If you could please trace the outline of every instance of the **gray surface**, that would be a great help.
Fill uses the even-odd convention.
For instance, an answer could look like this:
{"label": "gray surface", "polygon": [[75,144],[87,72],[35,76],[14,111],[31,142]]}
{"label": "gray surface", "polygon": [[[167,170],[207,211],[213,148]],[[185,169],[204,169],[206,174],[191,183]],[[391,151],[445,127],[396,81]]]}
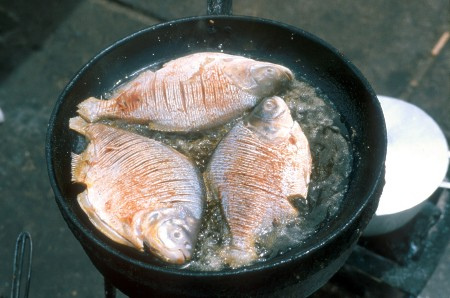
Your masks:
{"label": "gray surface", "polygon": [[[32,233],[34,248],[33,272],[30,297],[102,297],[102,277],[91,264],[60,215],[48,182],[44,157],[44,143],[48,119],[58,95],[75,72],[96,53],[116,40],[141,28],[165,20],[206,13],[205,1],[164,1],[124,0],[120,2],[101,0],[67,1],[16,1],[16,5],[10,5],[10,1],[0,0],[0,107],[5,115],[5,122],[0,125],[1,144],[0,167],[0,297],[9,297],[14,245],[17,234],[24,229]],[[449,140],[450,134],[449,44],[436,58],[431,56],[430,51],[444,31],[448,31],[449,3],[444,0],[383,1],[359,2],[349,0],[331,1],[235,1],[233,7],[233,14],[258,16],[281,21],[307,30],[326,40],[350,58],[369,80],[378,94],[402,98],[421,107],[435,119]],[[443,297],[450,292],[447,281],[450,276],[450,256],[448,248],[437,270],[421,297]]]}

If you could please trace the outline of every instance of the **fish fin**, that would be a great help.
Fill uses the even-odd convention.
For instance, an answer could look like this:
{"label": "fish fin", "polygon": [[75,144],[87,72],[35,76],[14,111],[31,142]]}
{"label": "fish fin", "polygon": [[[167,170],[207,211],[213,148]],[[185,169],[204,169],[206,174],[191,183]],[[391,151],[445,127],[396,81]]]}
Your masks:
{"label": "fish fin", "polygon": [[69,128],[83,135],[85,135],[85,131],[86,127],[88,124],[84,119],[78,116],[76,117],[70,118],[69,123]]}
{"label": "fish fin", "polygon": [[78,154],[72,152],[71,155],[72,160],[71,165],[72,182],[80,182],[84,181],[84,175],[82,175],[83,163],[82,155],[78,155]]}
{"label": "fish fin", "polygon": [[172,132],[185,131],[182,129],[176,129],[175,127],[171,127],[166,125],[160,124],[154,122],[150,122],[148,125],[149,130],[154,130],[164,132]]}
{"label": "fish fin", "polygon": [[300,165],[301,169],[295,168],[290,168],[290,170],[286,170],[291,173],[285,179],[285,186],[286,184],[285,194],[289,197],[300,197],[307,198],[309,186],[310,178],[311,167]]}
{"label": "fish fin", "polygon": [[100,102],[103,102],[103,100],[98,99],[94,97],[90,97],[78,104],[78,109],[77,111],[80,116],[84,119],[89,122],[94,122],[100,119],[102,117],[101,116],[98,111],[100,110],[99,107]]}
{"label": "fish fin", "polygon": [[286,170],[291,174],[286,175],[287,195],[290,196],[302,196],[303,198],[307,198],[308,191],[312,167],[312,159],[309,146],[309,143],[301,128],[296,120],[292,129],[291,137],[288,139],[292,140],[292,145],[296,148],[297,152],[301,157],[302,162],[296,164],[292,167]]}
{"label": "fish fin", "polygon": [[290,177],[287,182],[288,187],[287,192],[287,196],[290,197],[298,197],[307,198],[309,181],[308,180],[307,175],[298,174],[295,180]]}
{"label": "fish fin", "polygon": [[106,236],[117,243],[129,246],[134,247],[132,243],[122,236],[109,225],[100,218],[91,204],[89,200],[87,190],[86,190],[78,195],[77,199],[80,206],[86,214],[93,225],[101,232]]}
{"label": "fish fin", "polygon": [[310,207],[309,203],[307,199],[301,195],[291,195],[287,197],[287,199],[292,206],[292,207],[296,209],[296,213],[297,212],[301,214],[306,214],[310,212]]}
{"label": "fish fin", "polygon": [[[165,63],[161,69],[164,71],[165,69],[175,71],[183,74],[185,80],[189,80],[195,76],[201,74],[202,69],[206,63],[205,64],[205,60],[209,60],[210,62],[215,60],[208,57],[205,55],[198,55],[194,54],[175,59]],[[194,61],[194,63],[191,62]]]}
{"label": "fish fin", "polygon": [[256,252],[256,248],[253,246],[251,246],[244,248],[232,245],[230,245],[225,247],[219,252],[219,256],[223,259],[224,263],[228,265],[233,269],[248,265],[252,263],[258,259],[258,256]]}
{"label": "fish fin", "polygon": [[155,72],[151,70],[146,70],[142,72],[136,77],[141,79],[143,78],[150,77],[151,77],[155,75]]}
{"label": "fish fin", "polygon": [[145,81],[147,81],[150,79],[154,78],[155,74],[156,73],[150,70],[145,70],[135,76],[133,76],[130,80],[123,83],[116,87],[111,95],[108,100],[115,100],[125,94],[131,91],[136,88],[136,86],[140,84],[144,84],[145,86]]}

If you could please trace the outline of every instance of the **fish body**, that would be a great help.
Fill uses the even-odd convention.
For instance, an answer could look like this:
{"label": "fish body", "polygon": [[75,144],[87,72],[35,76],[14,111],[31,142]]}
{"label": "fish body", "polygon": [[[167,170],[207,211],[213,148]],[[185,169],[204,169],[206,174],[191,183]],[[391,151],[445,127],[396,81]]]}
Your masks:
{"label": "fish body", "polygon": [[298,216],[298,210],[292,206],[292,201],[298,199],[305,199],[307,195],[312,163],[308,141],[297,122],[292,119],[289,109],[283,100],[278,97],[272,97],[262,101],[245,119],[237,124],[219,144],[214,153],[207,168],[205,175],[206,180],[214,196],[219,199],[230,231],[231,242],[225,254],[225,262],[234,267],[250,264],[258,258],[255,244],[257,237],[275,225],[284,224]]}
{"label": "fish body", "polygon": [[101,100],[91,97],[82,102],[78,106],[78,112],[86,121],[93,122],[105,118],[121,119],[136,123],[149,124],[149,128],[164,131],[176,131],[181,132],[196,131],[220,125],[234,118],[253,107],[264,97],[273,95],[293,80],[293,74],[289,69],[277,64],[262,62],[239,56],[210,52],[192,54],[176,59],[164,64],[162,68],[154,72],[149,70],[143,72],[133,80],[116,90],[112,97],[107,100]]}
{"label": "fish body", "polygon": [[87,148],[79,155],[73,154],[72,165],[72,181],[86,184],[86,190],[78,195],[78,202],[93,224],[104,234],[116,242],[144,250],[144,244],[154,253],[166,262],[181,264],[190,259],[196,242],[203,210],[204,191],[201,176],[196,168],[188,158],[171,148],[154,140],[99,123],[88,123],[79,117],[70,119],[70,128],[84,135],[89,141]]}

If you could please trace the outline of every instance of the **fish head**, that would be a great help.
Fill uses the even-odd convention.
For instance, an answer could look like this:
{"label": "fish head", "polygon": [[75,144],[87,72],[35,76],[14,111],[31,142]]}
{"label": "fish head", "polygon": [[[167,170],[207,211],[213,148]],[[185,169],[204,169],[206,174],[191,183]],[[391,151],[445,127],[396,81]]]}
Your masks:
{"label": "fish head", "polygon": [[277,96],[272,96],[261,101],[247,117],[245,123],[247,127],[261,136],[271,140],[287,137],[294,125],[294,121],[291,115],[290,109],[282,98]]}
{"label": "fish head", "polygon": [[294,76],[291,70],[281,65],[266,62],[262,62],[249,59],[244,60],[236,59],[225,65],[225,73],[233,82],[237,86],[259,98],[270,96],[286,87],[293,80]]}
{"label": "fish head", "polygon": [[291,71],[287,68],[283,66],[275,64],[269,63],[257,63],[250,67],[250,73],[252,78],[256,84],[254,88],[254,92],[256,96],[263,97],[269,96],[275,94],[279,90],[287,86],[292,80],[294,76]]}
{"label": "fish head", "polygon": [[188,210],[176,208],[168,208],[148,213],[141,222],[141,229],[143,236],[143,240],[150,250],[162,259],[170,263],[178,264],[182,264],[191,259],[194,249],[197,237],[198,229],[198,219],[193,216]]}

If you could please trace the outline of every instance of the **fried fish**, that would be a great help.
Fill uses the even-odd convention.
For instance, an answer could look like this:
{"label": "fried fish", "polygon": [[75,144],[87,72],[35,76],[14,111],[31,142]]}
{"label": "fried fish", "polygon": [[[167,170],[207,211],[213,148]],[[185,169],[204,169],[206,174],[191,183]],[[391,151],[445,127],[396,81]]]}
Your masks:
{"label": "fried fish", "polygon": [[92,122],[105,118],[114,119],[122,119],[132,123],[149,124],[149,128],[157,130],[185,132],[202,130],[223,124],[255,106],[262,98],[274,95],[292,81],[293,75],[289,69],[280,65],[266,62],[262,62],[240,56],[211,52],[205,52],[188,55],[168,62],[160,69],[154,72],[149,70],[143,72],[134,79],[116,90],[111,98],[107,100],[101,100],[91,97],[78,104],[78,114],[87,121]]}
{"label": "fried fish", "polygon": [[232,267],[237,267],[249,264],[257,259],[257,250],[255,245],[259,235],[275,225],[287,224],[291,220],[298,216],[298,211],[293,204],[293,200],[305,199],[307,195],[312,163],[308,141],[297,122],[293,120],[288,107],[282,98],[274,96],[264,100],[242,121],[237,124],[219,144],[214,153],[204,175],[213,195],[221,201],[222,209],[228,225],[231,241],[224,254],[225,262]]}
{"label": "fried fish", "polygon": [[116,242],[144,250],[144,244],[161,259],[170,263],[183,264],[191,258],[197,239],[203,208],[204,192],[203,183],[200,173],[188,158],[171,148],[154,140],[99,123],[88,123],[78,116],[70,120],[70,128],[84,135],[90,141],[87,147],[80,155],[72,154],[72,181],[86,184],[86,189],[78,195],[78,202],[93,224],[105,235]]}

